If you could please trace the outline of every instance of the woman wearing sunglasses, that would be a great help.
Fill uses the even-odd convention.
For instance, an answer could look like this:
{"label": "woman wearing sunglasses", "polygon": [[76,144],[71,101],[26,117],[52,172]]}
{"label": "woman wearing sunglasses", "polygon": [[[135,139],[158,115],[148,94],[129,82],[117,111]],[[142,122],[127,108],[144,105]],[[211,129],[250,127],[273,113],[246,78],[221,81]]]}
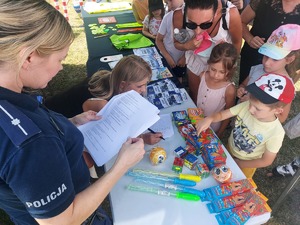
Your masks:
{"label": "woman wearing sunglasses", "polygon": [[[180,50],[186,51],[185,55],[186,59],[188,80],[191,99],[195,102],[197,101],[197,94],[200,81],[199,74],[207,69],[207,60],[210,54],[211,49],[217,44],[223,42],[232,43],[239,52],[241,47],[242,39],[242,29],[240,15],[237,8],[230,2],[226,0],[185,0],[185,5],[182,10],[177,10],[173,16],[173,24],[174,28],[184,28],[188,30],[190,35],[192,38],[185,43],[180,43],[174,40],[175,47]],[[199,37],[204,36],[204,34],[210,38],[213,44],[208,48],[198,52],[199,53],[194,53],[201,45],[204,39]]]}

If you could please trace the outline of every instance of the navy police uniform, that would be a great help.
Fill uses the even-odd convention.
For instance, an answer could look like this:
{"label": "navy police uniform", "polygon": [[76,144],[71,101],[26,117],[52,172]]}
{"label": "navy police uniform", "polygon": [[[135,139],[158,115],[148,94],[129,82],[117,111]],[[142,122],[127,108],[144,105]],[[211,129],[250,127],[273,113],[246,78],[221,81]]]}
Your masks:
{"label": "navy police uniform", "polygon": [[55,216],[67,209],[74,199],[75,195],[86,188],[89,184],[89,171],[82,157],[83,145],[83,137],[79,130],[63,116],[47,109],[41,105],[37,99],[29,95],[17,93],[4,88],[0,87],[0,200],[0,207],[8,213],[15,224],[29,225],[37,224],[33,217],[42,219]]}

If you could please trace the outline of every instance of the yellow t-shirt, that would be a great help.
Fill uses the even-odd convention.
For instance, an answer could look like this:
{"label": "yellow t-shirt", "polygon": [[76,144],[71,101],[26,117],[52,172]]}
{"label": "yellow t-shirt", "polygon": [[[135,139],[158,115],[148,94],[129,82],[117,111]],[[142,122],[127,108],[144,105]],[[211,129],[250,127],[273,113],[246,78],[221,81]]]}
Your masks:
{"label": "yellow t-shirt", "polygon": [[229,150],[232,155],[242,160],[250,160],[254,159],[261,158],[265,151],[267,150],[273,153],[277,153],[281,147],[285,132],[278,118],[271,122],[262,122],[258,120],[251,115],[249,111],[249,101],[247,101],[230,108],[231,113],[236,116],[235,126],[230,135],[228,142]]}

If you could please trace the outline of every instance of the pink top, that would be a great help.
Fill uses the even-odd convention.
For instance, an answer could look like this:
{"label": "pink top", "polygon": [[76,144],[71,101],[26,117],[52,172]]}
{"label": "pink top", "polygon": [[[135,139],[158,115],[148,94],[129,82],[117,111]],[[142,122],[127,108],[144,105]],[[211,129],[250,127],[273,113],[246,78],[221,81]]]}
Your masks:
{"label": "pink top", "polygon": [[[214,89],[208,88],[206,81],[206,75],[202,76],[198,91],[197,102],[197,107],[202,109],[204,112],[205,117],[211,115],[216,112],[219,112],[223,110],[226,104],[225,99],[225,94],[226,90],[229,85],[233,85],[235,84],[229,82],[229,83],[225,85],[225,86],[218,89]],[[216,122],[218,123],[213,123],[211,124],[211,128],[216,132],[220,128],[221,124],[221,122]]]}

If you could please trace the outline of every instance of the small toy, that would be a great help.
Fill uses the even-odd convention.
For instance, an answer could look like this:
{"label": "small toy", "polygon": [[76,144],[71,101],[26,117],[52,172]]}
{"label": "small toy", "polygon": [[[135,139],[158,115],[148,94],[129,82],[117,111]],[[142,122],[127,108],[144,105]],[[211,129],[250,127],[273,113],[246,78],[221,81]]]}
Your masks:
{"label": "small toy", "polygon": [[160,147],[156,147],[152,148],[152,149],[150,153],[150,160],[152,164],[153,165],[157,165],[164,162],[166,158],[166,152],[164,148]]}
{"label": "small toy", "polygon": [[210,204],[209,202],[207,205],[208,209],[210,213],[218,213],[222,211],[223,210],[230,209],[241,206],[242,205],[252,197],[254,196],[255,190],[251,190],[249,191],[238,194],[230,196],[227,196],[223,198],[217,199],[213,199]]}
{"label": "small toy", "polygon": [[263,212],[267,211],[271,211],[270,207],[267,204],[264,197],[261,193],[259,194],[255,194],[240,207],[236,208],[226,221],[225,224],[233,224],[244,225],[251,217],[255,216],[260,215],[263,210]]}
{"label": "small toy", "polygon": [[216,166],[211,170],[212,175],[214,178],[214,179],[220,183],[225,183],[230,181],[232,177],[232,172],[230,168],[226,165],[224,164],[220,164]]}
{"label": "small toy", "polygon": [[187,150],[180,146],[174,150],[175,155],[181,158],[186,158],[184,157],[188,154]]}
{"label": "small toy", "polygon": [[192,133],[196,134],[197,136],[197,132],[196,130],[193,126],[192,124],[188,123],[184,124],[181,124],[177,126],[179,132],[181,136],[185,138],[186,140],[188,136]]}
{"label": "small toy", "polygon": [[198,163],[197,165],[196,163],[195,171],[197,175],[201,177],[201,179],[206,178],[210,175],[210,173],[209,169],[205,163]]}
{"label": "small toy", "polygon": [[186,111],[184,110],[180,111],[176,111],[172,112],[173,118],[174,121],[176,126],[183,124],[189,123],[189,119]]}
{"label": "small toy", "polygon": [[197,164],[198,160],[198,159],[195,155],[191,154],[189,154],[185,157],[184,161],[184,165],[190,169],[192,170],[194,169],[196,164]]}
{"label": "small toy", "polygon": [[198,155],[200,154],[199,148],[197,148],[197,151],[194,145],[192,144],[191,144],[189,140],[186,141],[186,145],[185,149],[186,149],[188,153]]}
{"label": "small toy", "polygon": [[[216,215],[216,218],[220,225],[221,224],[226,224],[226,221],[234,214],[242,210],[244,206],[243,205],[231,209],[223,210]],[[265,213],[270,212],[272,211],[268,204],[266,202],[268,200],[262,193],[258,192],[256,192],[256,196],[257,195],[265,202],[262,202],[259,204],[259,208],[256,210],[255,215],[256,216],[261,215]]]}
{"label": "small toy", "polygon": [[217,186],[210,187],[203,190],[205,194],[205,196],[200,200],[204,201],[208,201],[212,199],[221,198],[228,196],[237,194],[245,192],[250,190],[251,189],[256,189],[257,187],[253,180],[250,178],[246,179],[244,179],[237,181],[221,184]]}
{"label": "small toy", "polygon": [[184,162],[184,159],[183,159],[179,157],[175,157],[172,168],[172,170],[176,172],[177,173],[181,173],[182,171],[183,166]]}
{"label": "small toy", "polygon": [[227,157],[222,146],[218,143],[212,143],[208,144],[205,144],[202,153],[202,157],[204,161],[210,170],[218,164],[226,164],[226,161]]}
{"label": "small toy", "polygon": [[201,120],[204,118],[204,113],[202,109],[200,108],[189,108],[187,109],[188,113],[188,116],[192,124],[195,125]]}

